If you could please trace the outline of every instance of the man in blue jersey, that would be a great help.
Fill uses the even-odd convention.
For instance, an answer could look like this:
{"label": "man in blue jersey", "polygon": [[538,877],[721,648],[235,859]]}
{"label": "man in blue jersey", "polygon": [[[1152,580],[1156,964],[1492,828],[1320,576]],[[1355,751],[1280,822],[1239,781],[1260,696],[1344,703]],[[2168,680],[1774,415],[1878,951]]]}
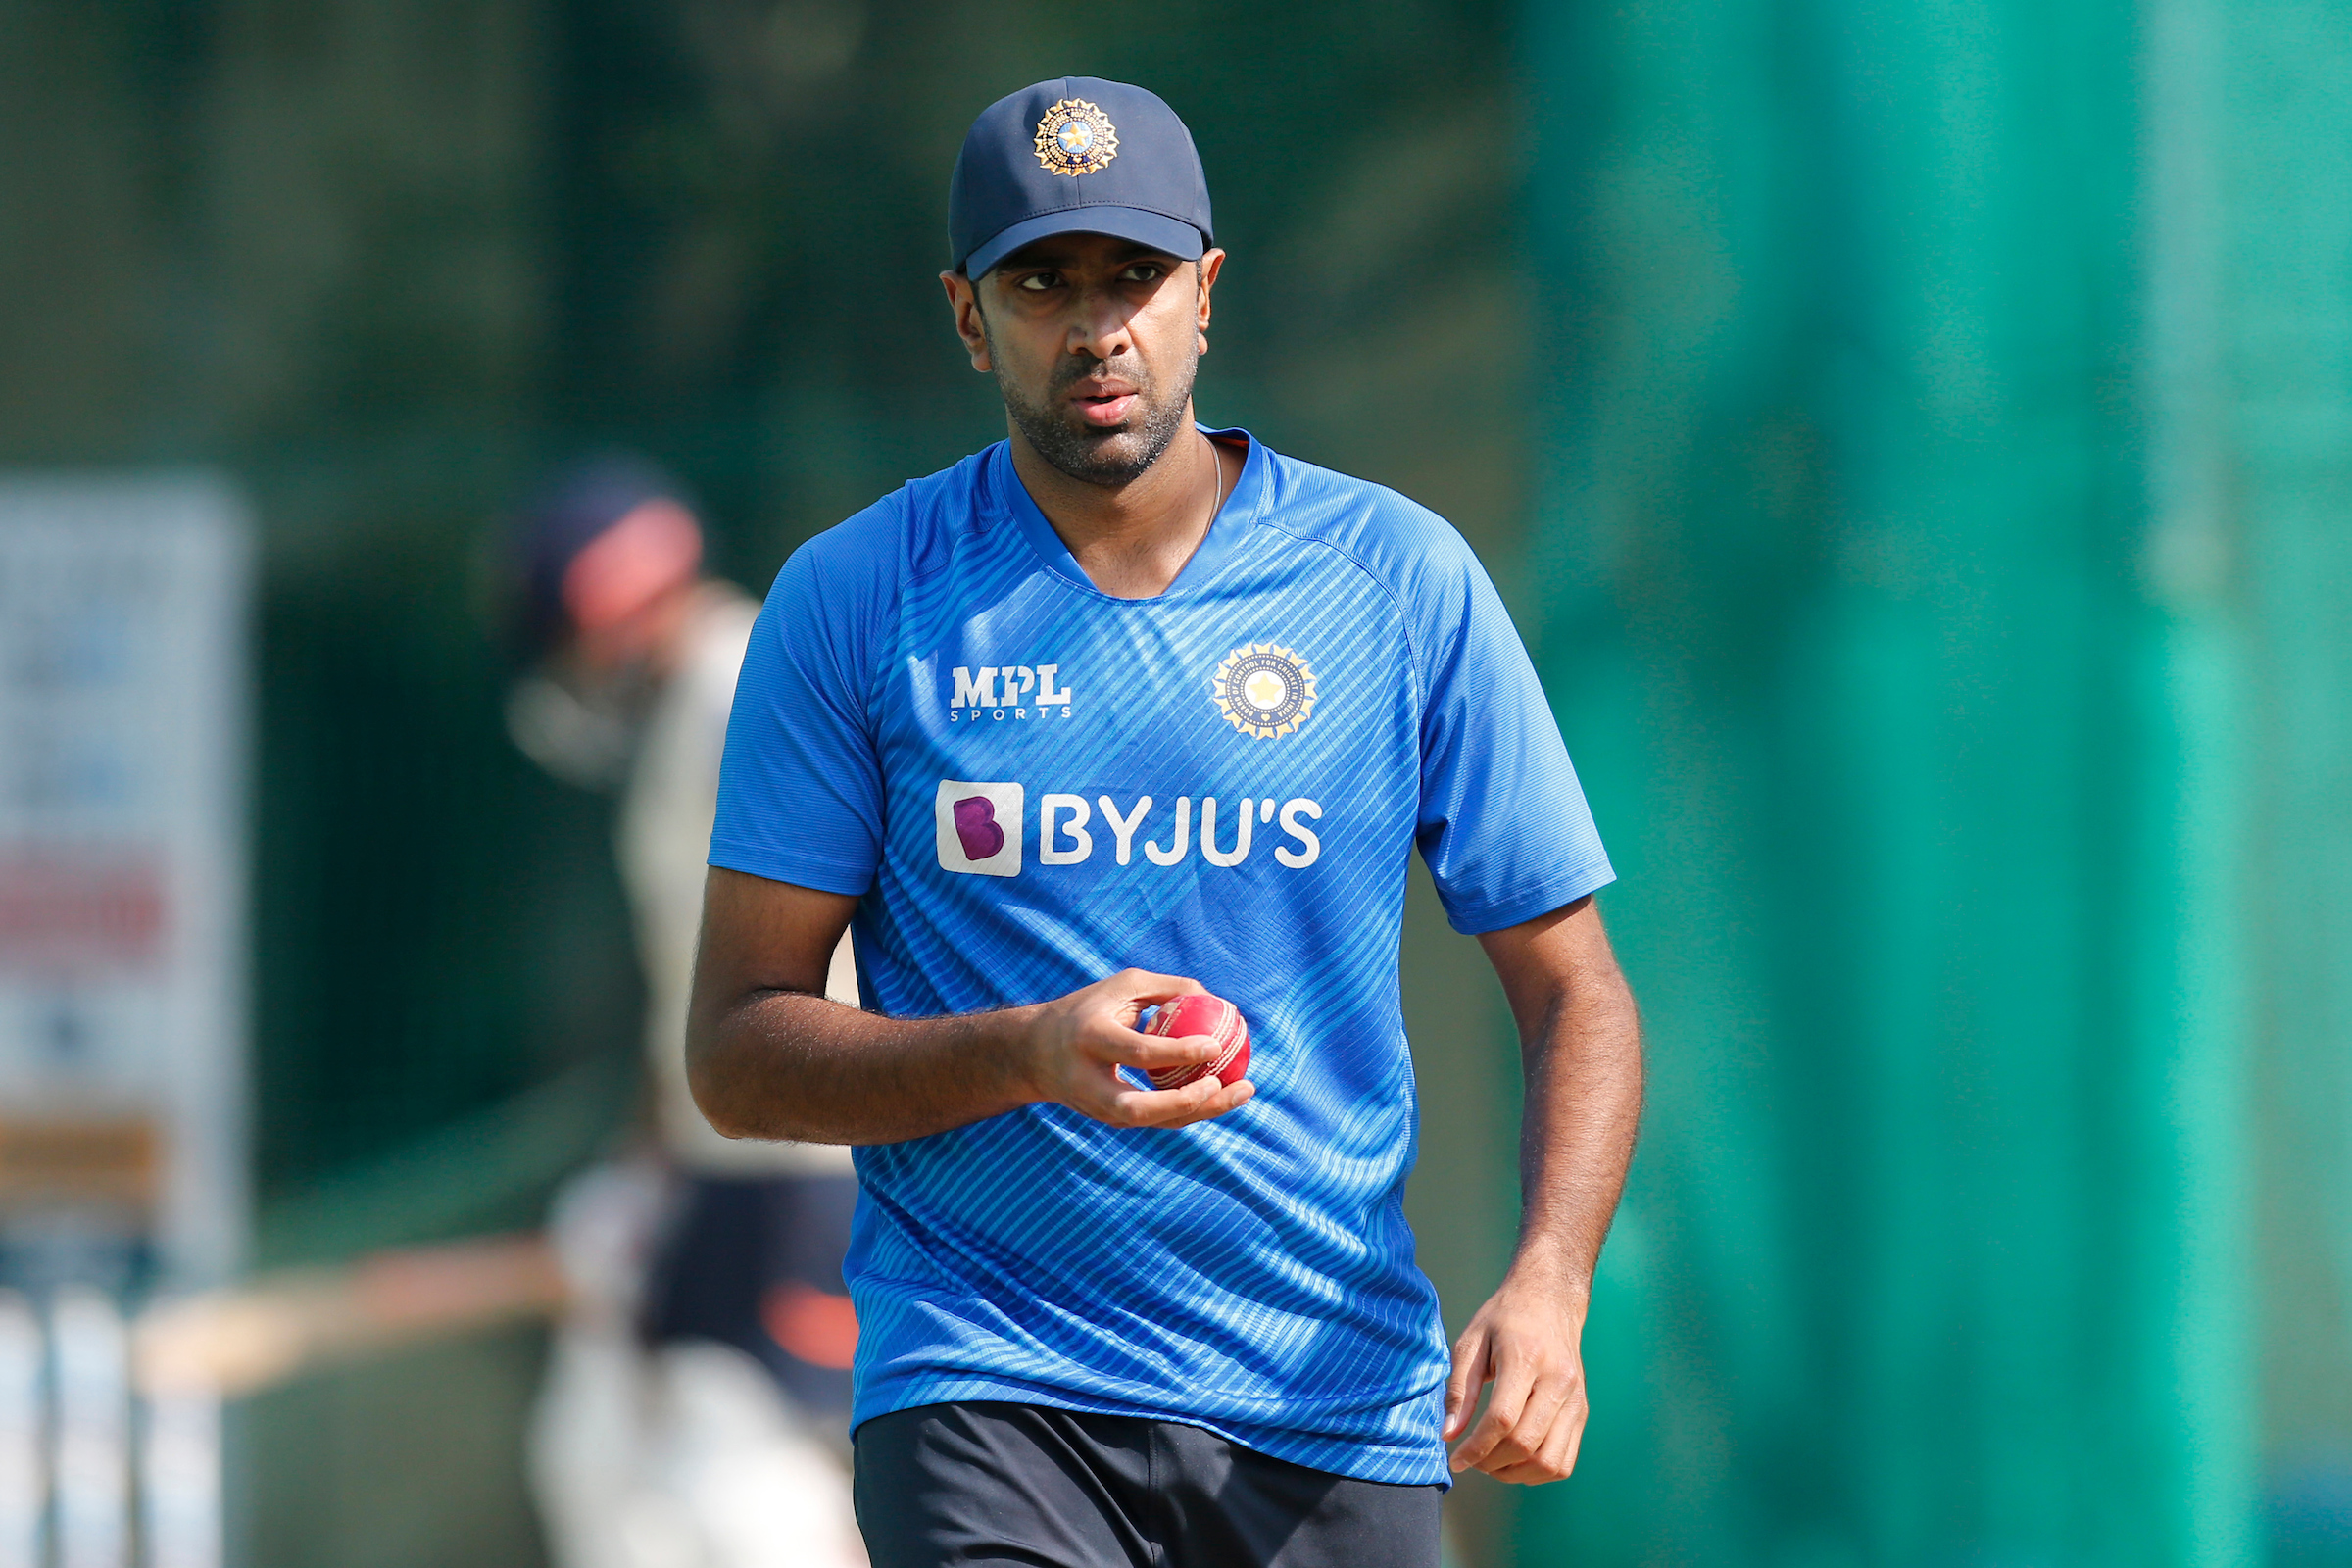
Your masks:
{"label": "man in blue jersey", "polygon": [[[876,1563],[1433,1565],[1441,1490],[1462,1468],[1532,1483],[1568,1474],[1586,1414],[1578,1343],[1593,1267],[1630,1157],[1642,1086],[1637,1020],[1591,897],[1613,876],[1531,663],[1483,568],[1448,524],[1391,491],[1275,455],[1243,431],[1200,428],[1190,396],[1219,268],[1204,178],[1187,129],[1157,97],[1120,83],[1065,77],[1008,96],[974,122],[952,182],[949,298],[965,350],[1004,392],[1009,439],[889,497],[797,551],[772,587],[742,669],[725,758],[688,1051],[698,1103],[728,1135],[855,1145],[861,1192],[847,1274],[860,1323],[855,1409],[858,1517]],[[1418,845],[1454,925],[1481,938],[1520,1023],[1528,1083],[1521,1238],[1508,1273],[1449,1355],[1401,1210],[1417,1127],[1396,961],[1408,857]],[[1250,1079],[1152,1090],[1144,1072],[1209,1060],[1215,1044],[1138,1032],[1149,1008],[1203,987],[1237,1004],[1253,1034]],[[824,1000],[825,959],[853,920],[865,1010]]]}

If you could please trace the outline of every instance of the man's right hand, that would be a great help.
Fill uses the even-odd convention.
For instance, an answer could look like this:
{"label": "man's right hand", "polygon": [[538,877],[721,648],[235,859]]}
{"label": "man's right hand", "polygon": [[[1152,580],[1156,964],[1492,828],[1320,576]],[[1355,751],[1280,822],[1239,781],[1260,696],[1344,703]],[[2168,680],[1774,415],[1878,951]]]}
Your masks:
{"label": "man's right hand", "polygon": [[710,874],[687,1043],[689,1081],[698,1104],[715,1129],[730,1137],[840,1144],[882,1144],[928,1136],[1041,1102],[1062,1104],[1113,1127],[1176,1128],[1222,1114],[1248,1102],[1254,1090],[1246,1079],[1227,1087],[1210,1074],[1171,1091],[1139,1087],[1118,1072],[1122,1066],[1148,1071],[1213,1060],[1218,1048],[1206,1035],[1166,1039],[1134,1028],[1146,1007],[1203,988],[1191,979],[1128,970],[1051,1002],[997,1011],[933,1018],[892,1019],[828,1001],[823,994],[829,960],[857,900],[714,867]]}
{"label": "man's right hand", "polygon": [[1144,1073],[1211,1061],[1221,1049],[1208,1035],[1166,1038],[1141,1033],[1136,1027],[1144,1010],[1179,996],[1203,992],[1197,980],[1130,969],[1027,1010],[1026,1032],[1032,1055],[1031,1080],[1038,1099],[1064,1105],[1112,1126],[1176,1128],[1224,1114],[1251,1099],[1253,1087],[1246,1078],[1227,1086],[1210,1074],[1169,1091],[1139,1088],[1119,1073],[1123,1065]]}

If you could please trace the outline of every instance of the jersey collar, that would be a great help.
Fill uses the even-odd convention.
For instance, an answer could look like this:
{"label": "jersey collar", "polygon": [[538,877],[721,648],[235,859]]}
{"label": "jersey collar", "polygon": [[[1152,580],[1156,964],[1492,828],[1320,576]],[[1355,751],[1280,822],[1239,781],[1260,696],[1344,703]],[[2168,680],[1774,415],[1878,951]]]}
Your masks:
{"label": "jersey collar", "polygon": [[1117,603],[1149,604],[1189,593],[1209,580],[1252,528],[1262,508],[1270,460],[1263,446],[1242,428],[1212,429],[1202,425],[1198,428],[1210,437],[1240,438],[1249,444],[1244,468],[1198,549],[1157,599],[1126,600],[1102,593],[1085,572],[1024,487],[1012,463],[1008,440],[992,447],[987,460],[988,484],[999,504],[1021,530],[1032,550],[1051,570],[1087,592]]}

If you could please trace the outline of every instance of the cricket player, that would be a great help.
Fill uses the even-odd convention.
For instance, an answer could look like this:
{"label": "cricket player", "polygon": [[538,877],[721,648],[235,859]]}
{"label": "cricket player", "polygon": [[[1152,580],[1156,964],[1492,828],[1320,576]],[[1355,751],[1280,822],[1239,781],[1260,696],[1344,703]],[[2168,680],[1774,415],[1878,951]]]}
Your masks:
{"label": "cricket player", "polygon": [[[730,1136],[854,1145],[860,1193],[847,1271],[859,1324],[854,1409],[857,1511],[875,1564],[1434,1565],[1441,1494],[1455,1470],[1538,1483],[1569,1474],[1587,1412],[1578,1344],[1593,1270],[1631,1153],[1642,1089],[1638,1022],[1592,896],[1613,876],[1533,666],[1479,561],[1446,521],[1389,490],[1278,455],[1244,431],[1202,428],[1191,399],[1221,266],[1204,176],[1188,129],[1158,97],[1129,84],[1064,77],[1003,98],[972,124],[953,175],[947,298],[965,352],[1003,392],[1008,439],[891,495],[797,551],[772,586],[747,651],[726,745],[687,1049],[696,1102]],[[1409,855],[1419,847],[1454,926],[1482,940],[1517,1016],[1525,1053],[1524,1222],[1509,1272],[1450,1351],[1402,1213],[1417,1118],[1396,966]],[[1154,1004],[1204,988],[1239,1005],[1254,1037],[1250,1078],[1150,1089],[1145,1071],[1209,1060],[1213,1042],[1138,1032]],[[863,1011],[825,1000],[827,958],[853,922]]]}
{"label": "cricket player", "polygon": [[[722,1140],[695,1110],[684,1080],[682,1037],[721,749],[737,673],[758,611],[738,588],[703,573],[703,530],[678,484],[645,461],[611,453],[554,472],[511,518],[514,644],[530,664],[510,692],[509,726],[521,749],[566,782],[619,792],[615,854],[630,902],[647,991],[647,1044],[658,1157],[592,1167],[559,1196],[552,1232],[574,1298],[555,1346],[533,1427],[530,1469],[561,1568],[638,1568],[685,1561],[707,1568],[846,1568],[859,1560],[850,1523],[847,1474],[831,1445],[846,1420],[856,1322],[840,1274],[856,1185],[844,1150]],[[829,962],[830,995],[857,1003],[846,942]]]}

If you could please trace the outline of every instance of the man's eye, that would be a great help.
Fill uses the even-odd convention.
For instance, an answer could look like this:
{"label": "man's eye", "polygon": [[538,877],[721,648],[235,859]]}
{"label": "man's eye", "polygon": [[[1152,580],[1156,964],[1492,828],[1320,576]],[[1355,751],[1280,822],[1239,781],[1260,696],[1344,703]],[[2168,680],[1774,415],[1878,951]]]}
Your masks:
{"label": "man's eye", "polygon": [[1026,275],[1019,279],[1017,286],[1025,291],[1042,292],[1056,285],[1060,280],[1057,274],[1051,272],[1039,272]]}
{"label": "man's eye", "polygon": [[1147,282],[1153,281],[1164,275],[1164,269],[1157,264],[1143,263],[1134,265],[1127,269],[1124,275],[1129,282]]}

